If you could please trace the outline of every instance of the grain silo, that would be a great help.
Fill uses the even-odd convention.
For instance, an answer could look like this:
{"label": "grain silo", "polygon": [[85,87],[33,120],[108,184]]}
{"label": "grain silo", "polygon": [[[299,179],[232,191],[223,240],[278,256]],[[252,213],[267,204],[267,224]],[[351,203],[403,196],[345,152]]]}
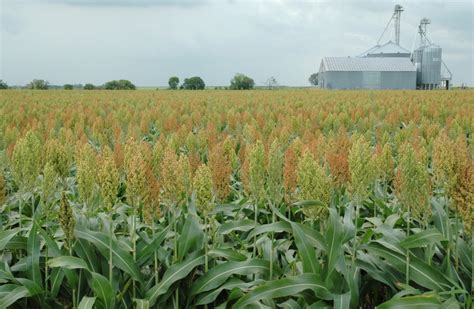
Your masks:
{"label": "grain silo", "polygon": [[[430,19],[425,18],[421,19],[418,32],[419,36],[419,46],[413,50],[411,58],[417,70],[417,80],[416,84],[418,89],[434,89],[443,86],[449,89],[449,83],[452,78],[452,75],[448,68],[442,59],[442,48],[431,41],[427,35],[427,25],[431,23]],[[416,40],[413,45],[415,46]]]}
{"label": "grain silo", "polygon": [[[433,89],[444,86],[448,89],[452,75],[442,59],[442,49],[430,41],[426,34],[426,25],[431,22],[424,17],[419,27],[420,44],[418,48],[409,50],[400,45],[400,22],[403,9],[402,5],[395,5],[394,11],[386,27],[374,46],[357,57],[324,57],[321,62],[319,72],[319,84],[320,88],[335,89]],[[387,43],[381,44],[382,38],[392,26],[392,35]]]}

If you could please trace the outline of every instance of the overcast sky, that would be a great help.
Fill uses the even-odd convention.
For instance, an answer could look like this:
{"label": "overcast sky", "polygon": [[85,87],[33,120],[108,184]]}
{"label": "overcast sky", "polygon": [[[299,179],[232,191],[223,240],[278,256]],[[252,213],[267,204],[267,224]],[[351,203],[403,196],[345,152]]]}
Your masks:
{"label": "overcast sky", "polygon": [[[419,21],[423,17],[430,17],[429,36],[443,48],[443,58],[453,73],[455,84],[466,83],[474,86],[473,66],[474,44],[473,36],[474,16],[472,1],[295,1],[260,1],[218,0],[214,1],[104,0],[1,0],[0,77],[10,85],[24,85],[34,78],[47,79],[51,84],[88,83],[101,84],[110,79],[128,79],[140,86],[166,85],[169,77],[175,75],[181,78],[200,75],[208,85],[227,85],[234,74],[240,72],[250,76],[259,84],[263,84],[270,76],[274,76],[281,85],[306,86],[309,74],[317,72],[322,56],[356,56],[373,46],[392,15],[394,5],[399,2],[405,8],[401,20],[401,45],[411,50]],[[391,39],[389,33],[381,42]]]}

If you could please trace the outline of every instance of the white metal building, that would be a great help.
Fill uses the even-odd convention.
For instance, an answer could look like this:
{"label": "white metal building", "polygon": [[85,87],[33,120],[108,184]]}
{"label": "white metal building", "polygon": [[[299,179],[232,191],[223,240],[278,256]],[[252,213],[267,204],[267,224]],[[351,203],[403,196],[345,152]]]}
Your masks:
{"label": "white metal building", "polygon": [[[396,5],[392,16],[375,46],[357,57],[326,57],[322,59],[318,75],[320,88],[333,89],[433,89],[443,87],[449,88],[449,83],[452,78],[452,74],[442,59],[442,49],[431,41],[427,35],[426,26],[432,22],[426,18],[421,19],[418,33],[420,45],[417,49],[407,50],[400,45],[400,18],[404,8],[400,5]],[[379,44],[392,23],[394,40],[390,39],[386,44]]]}
{"label": "white metal building", "polygon": [[416,89],[416,68],[408,57],[366,57],[362,58],[340,57],[326,57],[322,59],[319,71],[319,83],[321,88],[334,89]]}

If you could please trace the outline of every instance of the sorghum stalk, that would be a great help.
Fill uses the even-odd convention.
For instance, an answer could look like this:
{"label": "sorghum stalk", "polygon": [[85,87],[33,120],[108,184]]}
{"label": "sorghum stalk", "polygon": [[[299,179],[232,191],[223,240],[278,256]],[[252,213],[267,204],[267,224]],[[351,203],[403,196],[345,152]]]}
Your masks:
{"label": "sorghum stalk", "polygon": [[[412,145],[408,143],[404,143],[400,148],[398,167],[397,166],[396,191],[401,205],[407,212],[407,233],[406,237],[408,237],[410,233],[410,222],[413,217],[417,218],[426,222],[427,218],[430,214],[431,209],[429,206],[429,195],[430,189],[427,169],[423,161],[418,159],[416,152]],[[406,282],[409,283],[409,266],[410,260],[409,256],[410,252],[407,248],[406,261]]]}
{"label": "sorghum stalk", "polygon": [[[406,284],[408,287],[409,283],[410,279],[409,281],[410,261],[410,253],[409,249],[406,249]],[[410,212],[411,214],[410,207],[408,208],[407,217],[407,224],[406,237],[409,237],[410,231]]]}
{"label": "sorghum stalk", "polygon": [[26,135],[17,142],[13,151],[12,158],[12,177],[22,193],[29,192],[33,190],[37,177],[40,173],[41,169],[42,153],[42,145],[40,140],[36,133],[29,131]]}
{"label": "sorghum stalk", "polygon": [[193,187],[196,194],[196,206],[204,218],[204,226],[205,240],[204,244],[205,248],[205,272],[209,271],[208,270],[208,241],[209,243],[208,235],[209,229],[208,227],[209,223],[208,218],[210,213],[212,209],[214,196],[214,186],[212,172],[208,166],[203,164],[197,168],[196,173],[193,180]]}
{"label": "sorghum stalk", "polygon": [[79,194],[84,206],[84,211],[87,217],[89,214],[92,201],[95,191],[97,177],[96,176],[97,165],[96,160],[96,155],[95,151],[90,144],[85,144],[79,148],[76,155],[76,164],[77,172],[76,176]]}
{"label": "sorghum stalk", "polygon": [[120,179],[119,178],[119,173],[114,160],[114,155],[110,148],[106,147],[102,151],[100,159],[100,163],[97,176],[106,210],[108,211],[110,221],[109,230],[109,279],[111,286],[113,283],[113,253],[112,249],[113,229],[113,207],[115,203]]}
{"label": "sorghum stalk", "polygon": [[308,150],[305,150],[298,163],[297,170],[297,179],[299,191],[299,199],[304,200],[316,200],[322,203],[322,205],[313,205],[304,207],[302,210],[305,216],[310,220],[314,221],[318,220],[322,221],[328,216],[328,207],[330,202],[331,188],[331,179],[327,174],[325,168],[319,164]]}
{"label": "sorghum stalk", "polygon": [[[74,228],[75,222],[72,209],[70,205],[69,201],[65,193],[66,192],[62,192],[62,196],[60,206],[59,217],[60,225],[64,233],[65,237],[65,245],[69,252],[69,255],[72,256],[72,245],[74,234]],[[73,305],[74,309],[77,305],[76,298],[76,290],[74,286],[72,293],[73,301]]]}
{"label": "sorghum stalk", "polygon": [[[136,241],[135,237],[136,219],[136,214],[135,205],[132,205],[132,214],[131,218],[132,222],[131,227],[131,234],[132,250],[133,260],[135,263],[136,259]],[[132,292],[133,298],[136,298],[136,284],[135,280],[133,280],[132,285]]]}
{"label": "sorghum stalk", "polygon": [[[350,187],[355,206],[355,219],[354,217],[355,234],[357,237],[358,229],[358,222],[360,207],[369,194],[368,189],[369,185],[375,181],[375,176],[374,169],[371,163],[372,152],[369,144],[362,135],[355,140],[349,152],[348,161],[350,176],[351,180]],[[352,264],[355,268],[355,263],[357,247],[357,238],[355,236],[353,246]]]}
{"label": "sorghum stalk", "polygon": [[[274,247],[273,249],[274,241],[274,233],[272,230],[271,237],[270,262],[269,278],[270,282],[273,278],[273,255]],[[276,223],[275,222],[275,214],[272,207],[272,224]],[[272,203],[271,200],[270,203]]]}
{"label": "sorghum stalk", "polygon": [[[278,205],[283,198],[283,194],[284,162],[285,164],[284,154],[281,150],[277,140],[274,140],[271,145],[268,156],[266,189],[268,201],[270,207],[271,212],[272,224],[275,224],[275,219],[274,206]],[[273,275],[273,271],[274,231],[271,234],[270,261],[270,280],[272,280]]]}
{"label": "sorghum stalk", "polygon": [[[154,265],[155,281],[155,285],[157,285],[159,281],[158,263],[158,258],[156,250],[154,250]],[[155,231],[156,227],[154,225],[152,228],[152,233],[153,241],[155,238]]]}
{"label": "sorghum stalk", "polygon": [[112,247],[113,227],[113,217],[111,213],[109,215],[110,220],[109,227],[109,281],[112,286],[113,283],[113,256]]}
{"label": "sorghum stalk", "polygon": [[[266,176],[265,161],[265,152],[263,143],[259,140],[249,149],[249,153],[247,157],[249,161],[249,169],[248,173],[249,183],[249,193],[253,199],[254,205],[254,217],[255,225],[259,224],[258,223],[258,205],[261,201],[265,194],[265,180]],[[255,234],[254,239],[253,256],[256,257],[256,250],[257,246],[256,241],[256,236]]]}
{"label": "sorghum stalk", "polygon": [[[176,211],[173,224],[173,228],[175,236],[174,247],[174,258],[173,256],[174,263],[177,263],[178,259],[178,241],[177,224],[177,220],[178,214]],[[179,309],[179,284],[175,291],[175,309]]]}
{"label": "sorghum stalk", "polygon": [[452,237],[454,236],[456,242],[457,237],[457,230],[455,235],[451,235],[449,219],[449,199],[448,195],[453,192],[453,190],[456,184],[457,176],[456,144],[448,137],[446,132],[442,131],[436,139],[433,144],[432,162],[433,168],[433,173],[435,177],[435,180],[438,186],[444,189],[444,194],[446,217],[446,223],[448,236],[447,253],[447,257],[448,267],[450,267],[451,259],[451,249]]}

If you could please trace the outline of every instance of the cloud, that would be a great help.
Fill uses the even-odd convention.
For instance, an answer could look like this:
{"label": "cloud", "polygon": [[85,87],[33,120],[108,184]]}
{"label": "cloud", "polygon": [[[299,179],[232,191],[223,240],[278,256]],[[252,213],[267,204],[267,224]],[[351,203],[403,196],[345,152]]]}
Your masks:
{"label": "cloud", "polygon": [[191,8],[195,6],[206,4],[211,2],[211,0],[145,0],[40,0],[40,1],[52,3],[70,5],[75,6],[98,7],[151,7],[156,6],[167,7],[176,7]]}
{"label": "cloud", "polygon": [[[323,56],[356,56],[374,45],[392,14],[394,3],[382,1],[357,1],[311,2],[282,0],[278,1],[204,1],[184,1],[172,2],[145,0],[106,0],[101,2],[89,0],[2,0],[0,77],[12,84],[25,84],[34,78],[44,78],[55,84],[90,82],[100,84],[110,79],[127,78],[139,85],[149,86],[166,85],[169,76],[176,75],[182,79],[194,75],[202,76],[207,85],[227,85],[235,72],[241,72],[250,76],[258,83],[265,81],[269,76],[275,76],[281,85],[308,85],[307,77],[317,70]],[[473,36],[473,4],[469,2],[419,2],[403,1],[405,10],[402,14],[401,43],[406,49],[411,49],[420,19],[425,16],[433,19],[429,29],[430,38],[443,47],[443,58],[453,72],[455,84],[465,83],[474,84],[472,72]]]}

